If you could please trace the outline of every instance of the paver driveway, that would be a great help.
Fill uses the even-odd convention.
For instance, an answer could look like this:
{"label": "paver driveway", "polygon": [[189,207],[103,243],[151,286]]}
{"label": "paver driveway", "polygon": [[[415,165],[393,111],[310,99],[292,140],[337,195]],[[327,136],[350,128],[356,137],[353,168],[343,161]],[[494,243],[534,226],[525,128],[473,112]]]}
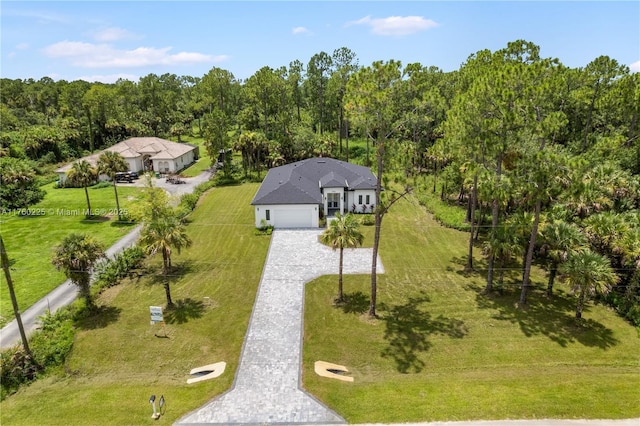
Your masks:
{"label": "paver driveway", "polygon": [[[338,274],[338,252],[318,243],[319,230],[276,230],[273,235],[244,344],[239,366],[232,389],[182,418],[176,423],[180,425],[199,424],[211,424],[320,423],[329,424],[346,422],[342,418],[300,388],[304,284],[325,274]],[[345,249],[344,264],[344,273],[369,273],[371,269],[372,249]],[[378,273],[383,273],[379,258],[377,262]]]}

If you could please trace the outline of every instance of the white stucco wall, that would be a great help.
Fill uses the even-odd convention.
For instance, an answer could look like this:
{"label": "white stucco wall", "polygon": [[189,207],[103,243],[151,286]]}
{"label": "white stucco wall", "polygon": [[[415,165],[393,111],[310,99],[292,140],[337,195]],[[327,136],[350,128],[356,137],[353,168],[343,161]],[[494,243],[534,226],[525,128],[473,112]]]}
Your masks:
{"label": "white stucco wall", "polygon": [[176,170],[175,165],[173,160],[162,160],[154,159],[152,160],[153,166],[153,170],[157,172],[164,173],[174,173]]}
{"label": "white stucco wall", "polygon": [[155,171],[163,173],[167,173],[165,165],[168,165],[168,173],[175,173],[180,171],[188,166],[194,162],[195,158],[194,151],[190,151],[175,159],[154,159],[152,160],[154,172]]}
{"label": "white stucco wall", "polygon": [[[300,227],[317,228],[319,225],[319,205],[309,205],[304,204],[300,205],[260,205],[254,206],[255,218],[255,227],[261,227],[263,218],[267,225],[271,225],[277,228],[295,228]],[[267,210],[269,211],[269,219],[266,218]]]}
{"label": "white stucco wall", "polygon": [[125,159],[127,163],[129,168],[128,170],[130,171],[139,172],[143,170],[142,156],[134,158],[127,158]]}
{"label": "white stucco wall", "polygon": [[[375,209],[375,190],[371,189],[372,190],[356,190],[347,192],[347,199],[346,212],[353,212],[353,206],[355,203],[356,213],[362,213],[362,207],[365,203],[367,206],[366,213],[372,213],[371,206],[373,205]],[[367,194],[369,197],[369,203],[366,203]],[[362,203],[360,203],[360,196],[362,196]]]}

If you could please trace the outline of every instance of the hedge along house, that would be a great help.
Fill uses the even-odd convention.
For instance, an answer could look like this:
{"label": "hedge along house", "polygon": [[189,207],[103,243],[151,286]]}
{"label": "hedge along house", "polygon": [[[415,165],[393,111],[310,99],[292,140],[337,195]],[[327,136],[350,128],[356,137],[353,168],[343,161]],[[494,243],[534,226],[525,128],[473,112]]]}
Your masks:
{"label": "hedge along house", "polygon": [[364,213],[373,211],[375,207],[375,196],[376,176],[366,167],[329,158],[312,158],[270,169],[251,203],[255,211],[255,226],[259,227],[265,224],[280,228],[318,228],[321,214],[329,217],[339,213],[344,214],[349,212]]}
{"label": "hedge along house", "polygon": [[[176,173],[193,163],[198,157],[198,147],[190,144],[174,142],[155,137],[134,137],[118,143],[102,151],[75,161],[85,160],[95,167],[99,157],[104,151],[110,151],[117,152],[125,159],[129,166],[129,171],[141,172],[152,171],[163,173]],[[68,171],[72,168],[73,162],[56,170],[62,185],[65,181]],[[107,176],[101,175],[99,180],[108,180]]]}

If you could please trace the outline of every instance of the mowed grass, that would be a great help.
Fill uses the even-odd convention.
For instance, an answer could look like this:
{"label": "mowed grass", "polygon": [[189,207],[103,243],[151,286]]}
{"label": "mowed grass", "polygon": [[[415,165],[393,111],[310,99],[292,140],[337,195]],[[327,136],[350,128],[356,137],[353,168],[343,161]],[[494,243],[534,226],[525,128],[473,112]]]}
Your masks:
{"label": "mowed grass", "polygon": [[[180,175],[187,177],[193,177],[197,176],[204,171],[209,169],[211,166],[211,160],[207,153],[206,148],[204,144],[204,139],[200,137],[182,136],[181,141],[187,143],[198,146],[199,148],[199,159],[194,163],[185,169],[180,172]],[[174,139],[177,141],[177,138],[171,138]]]}
{"label": "mowed grass", "polygon": [[198,160],[187,168],[180,172],[179,174],[186,177],[194,177],[211,168],[211,159],[207,156],[201,156]]}
{"label": "mowed grass", "polygon": [[[324,277],[307,284],[303,359],[305,388],[352,423],[402,422],[480,419],[559,418],[640,418],[640,342],[636,330],[605,306],[589,304],[582,323],[574,321],[575,300],[561,284],[555,297],[549,301],[543,294],[546,278],[541,270],[536,270],[533,279],[535,285],[526,310],[517,310],[519,269],[508,272],[503,294],[484,295],[485,265],[479,255],[475,263],[480,271],[470,274],[463,273],[468,234],[439,226],[416,202],[400,201],[384,219],[380,254],[386,273],[378,278],[378,319],[372,321],[365,315],[369,305],[370,283],[369,276],[345,276],[344,289],[349,301],[342,307],[333,306],[338,277]],[[356,380],[350,383],[319,377],[312,370],[317,359],[347,366]]]}
{"label": "mowed grass", "polygon": [[[85,194],[83,188],[67,188],[55,189],[53,183],[43,186],[47,196],[39,203],[28,209],[33,215],[18,215],[14,213],[7,213],[0,215],[0,229],[11,264],[11,272],[19,306],[23,311],[67,279],[62,272],[57,271],[51,263],[54,247],[61,243],[64,238],[73,232],[89,234],[98,240],[106,249],[131,230],[134,225],[117,222],[115,198],[113,187],[89,188],[89,193],[92,209],[105,213],[103,217],[87,220],[84,213],[87,208]],[[13,319],[13,311],[3,274],[0,285],[0,326]],[[121,210],[128,210],[139,197],[141,189],[118,185],[118,192]]]}
{"label": "mowed grass", "polygon": [[[189,217],[188,232],[193,241],[192,247],[172,256],[175,272],[171,280],[172,297],[178,308],[172,312],[165,312],[167,339],[160,325],[150,326],[149,305],[165,306],[166,299],[160,277],[161,259],[152,259],[141,276],[106,291],[100,298],[102,314],[80,324],[72,355],[62,372],[24,388],[3,402],[0,423],[16,425],[137,425],[149,422],[152,411],[148,401],[150,394],[163,395],[166,401],[166,413],[155,424],[171,424],[186,413],[202,405],[231,386],[238,364],[242,345],[270,241],[269,237],[254,235],[253,210],[249,204],[258,187],[257,183],[239,186],[215,188],[204,195],[195,211]],[[190,385],[186,383],[192,368],[221,361],[227,362],[226,370],[220,378]]]}

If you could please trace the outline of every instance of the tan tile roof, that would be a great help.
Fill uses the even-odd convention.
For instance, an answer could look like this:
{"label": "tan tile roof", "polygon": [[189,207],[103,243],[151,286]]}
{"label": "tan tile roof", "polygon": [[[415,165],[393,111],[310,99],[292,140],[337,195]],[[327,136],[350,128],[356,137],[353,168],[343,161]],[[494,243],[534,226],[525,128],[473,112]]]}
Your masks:
{"label": "tan tile roof", "polygon": [[[153,159],[160,159],[164,160],[175,159],[190,151],[195,150],[195,146],[183,143],[174,142],[155,137],[134,137],[118,143],[106,149],[107,150],[120,153],[125,158],[136,158],[142,155],[151,155]],[[97,164],[97,160],[102,152],[99,152],[75,161],[86,160],[95,167]],[[55,170],[59,173],[67,172],[72,166],[73,162]]]}

